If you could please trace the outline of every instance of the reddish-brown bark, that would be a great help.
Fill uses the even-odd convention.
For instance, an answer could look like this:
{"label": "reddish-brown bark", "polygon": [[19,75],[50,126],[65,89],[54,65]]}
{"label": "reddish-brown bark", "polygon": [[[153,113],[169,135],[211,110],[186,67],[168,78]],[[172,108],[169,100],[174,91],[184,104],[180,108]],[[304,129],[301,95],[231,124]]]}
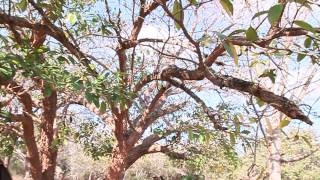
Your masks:
{"label": "reddish-brown bark", "polygon": [[33,120],[30,116],[26,115],[22,122],[23,130],[23,136],[27,149],[27,159],[30,165],[30,169],[31,175],[34,180],[41,180],[42,178],[41,169],[42,171],[41,163],[37,146],[35,139],[34,133],[34,129]]}
{"label": "reddish-brown bark", "polygon": [[52,142],[54,137],[54,131],[53,126],[56,115],[57,105],[57,92],[53,90],[50,96],[44,98],[42,102],[43,106],[43,112],[41,122],[41,133],[39,147],[36,141],[34,123],[37,119],[33,115],[32,109],[35,103],[33,102],[32,98],[28,92],[24,90],[22,86],[20,86],[12,80],[7,80],[1,77],[0,76],[1,84],[11,88],[11,93],[18,94],[18,100],[22,103],[24,112],[22,114],[12,115],[12,119],[22,124],[22,136],[23,136],[27,151],[27,156],[26,158],[30,166],[30,172],[32,179],[36,180],[40,180],[44,179],[47,180],[54,179],[55,165],[56,167],[57,150],[52,146]]}
{"label": "reddish-brown bark", "polygon": [[108,180],[121,180],[124,178],[125,172],[127,168],[127,162],[128,154],[127,150],[122,147],[123,148],[119,148],[119,146],[115,147],[112,154],[112,161],[108,169],[108,171],[105,179]]}
{"label": "reddish-brown bark", "polygon": [[51,95],[43,99],[43,113],[41,122],[42,124],[41,128],[40,143],[40,152],[42,164],[42,178],[48,180],[54,179],[54,174],[56,165],[57,149],[52,144],[54,136],[54,121],[56,116],[57,102],[57,93],[56,91],[52,91]]}

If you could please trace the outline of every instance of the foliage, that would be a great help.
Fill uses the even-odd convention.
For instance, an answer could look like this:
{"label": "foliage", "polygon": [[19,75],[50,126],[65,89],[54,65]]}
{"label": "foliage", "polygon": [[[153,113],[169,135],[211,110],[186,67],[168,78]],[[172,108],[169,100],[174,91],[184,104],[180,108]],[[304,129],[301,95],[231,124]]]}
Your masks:
{"label": "foliage", "polygon": [[[34,162],[45,162],[42,152],[54,152],[64,147],[63,153],[75,152],[74,147],[68,147],[71,140],[76,148],[83,147],[83,152],[79,152],[80,161],[86,161],[92,164],[106,160],[111,164],[106,174],[106,179],[122,179],[127,169],[145,155],[161,152],[171,157],[180,157],[183,161],[172,160],[169,164],[165,158],[162,166],[172,166],[176,163],[185,173],[179,173],[175,170],[163,172],[167,178],[179,177],[186,179],[205,176],[211,178],[233,178],[238,169],[250,165],[240,159],[249,157],[248,150],[258,148],[265,153],[262,138],[266,129],[268,135],[276,135],[272,128],[284,131],[287,127],[295,125],[295,118],[307,124],[312,125],[309,114],[314,111],[312,105],[306,113],[301,105],[311,103],[303,101],[302,95],[309,93],[308,88],[317,83],[313,78],[318,76],[319,52],[319,29],[311,14],[318,13],[319,8],[316,1],[285,1],[274,2],[258,1],[241,3],[230,0],[211,1],[187,0],[154,1],[50,0],[42,1],[27,0],[3,1],[0,11],[0,83],[1,87],[0,128],[11,130],[1,134],[0,142],[2,154],[9,156],[26,147],[27,155],[38,154],[33,157],[35,161],[30,161],[33,178],[42,177],[46,163],[37,167]],[[59,160],[66,172],[75,167],[66,156]],[[272,116],[276,111],[285,116],[278,121],[269,121],[267,117]],[[307,136],[294,136],[304,141],[305,145],[312,146],[312,143]],[[283,177],[295,178],[290,171],[283,171]],[[91,168],[89,174],[93,172],[100,177],[105,170],[97,172]],[[152,174],[144,170],[142,177],[151,178]],[[128,171],[135,177],[138,170],[132,169]],[[256,168],[260,172],[265,172],[260,163]],[[240,154],[239,145],[244,147],[244,155]],[[78,176],[85,177],[87,172],[78,172]],[[79,109],[86,109],[85,113],[77,115]],[[307,69],[309,73],[300,73],[301,69]],[[141,166],[145,166],[152,162],[152,158]],[[51,162],[55,162],[56,157],[52,156]],[[306,19],[302,16],[306,12]],[[259,155],[254,151],[254,156]]]}

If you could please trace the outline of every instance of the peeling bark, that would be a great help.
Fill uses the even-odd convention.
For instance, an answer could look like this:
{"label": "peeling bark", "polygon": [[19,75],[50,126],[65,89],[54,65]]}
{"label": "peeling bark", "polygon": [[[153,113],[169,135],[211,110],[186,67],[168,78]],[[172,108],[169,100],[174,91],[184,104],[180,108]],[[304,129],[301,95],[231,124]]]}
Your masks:
{"label": "peeling bark", "polygon": [[114,148],[112,155],[112,161],[108,169],[107,174],[105,180],[121,180],[124,178],[125,172],[127,168],[127,161],[128,153],[125,149],[121,148],[120,149],[118,145],[117,147]]}
{"label": "peeling bark", "polygon": [[55,166],[56,168],[57,149],[52,144],[54,136],[54,129],[53,129],[55,117],[56,117],[57,101],[57,92],[53,91],[50,96],[44,98],[42,102],[43,102],[44,111],[43,114],[41,122],[42,122],[40,140],[40,151],[42,163],[42,173],[43,179],[49,180],[53,180],[54,178]]}
{"label": "peeling bark", "polygon": [[31,117],[26,115],[26,117],[22,123],[23,129],[23,136],[27,149],[27,159],[30,164],[30,171],[31,175],[34,180],[41,180],[42,178],[41,169],[42,171],[41,163],[37,146],[35,139],[34,132],[34,128],[33,121]]}

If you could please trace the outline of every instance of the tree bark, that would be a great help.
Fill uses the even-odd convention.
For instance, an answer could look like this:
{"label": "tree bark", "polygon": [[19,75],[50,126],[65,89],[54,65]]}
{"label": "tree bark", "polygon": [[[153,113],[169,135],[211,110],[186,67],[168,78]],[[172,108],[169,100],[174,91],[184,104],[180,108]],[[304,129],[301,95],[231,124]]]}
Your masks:
{"label": "tree bark", "polygon": [[267,118],[267,131],[268,149],[268,153],[269,153],[267,165],[267,173],[268,171],[269,180],[281,180],[281,139],[280,134],[281,136],[281,130],[279,126],[280,120],[279,118],[275,118],[271,123]]}
{"label": "tree bark", "polygon": [[56,116],[57,102],[57,93],[56,91],[52,91],[51,95],[43,99],[43,104],[44,110],[43,114],[41,131],[40,140],[40,152],[42,164],[42,178],[48,180],[53,180],[54,178],[56,163],[57,153],[57,149],[52,144],[54,136],[54,121]]}
{"label": "tree bark", "polygon": [[36,142],[35,140],[34,131],[33,119],[29,116],[26,114],[25,113],[25,118],[22,123],[23,129],[23,136],[27,149],[27,159],[30,165],[30,171],[31,175],[34,180],[41,180],[42,178],[41,170],[42,170],[39,154]]}
{"label": "tree bark", "polygon": [[127,168],[127,164],[128,152],[124,149],[126,148],[119,148],[119,146],[116,146],[113,151],[112,156],[112,160],[111,164],[108,169],[108,171],[105,180],[123,180],[124,178],[125,172]]}

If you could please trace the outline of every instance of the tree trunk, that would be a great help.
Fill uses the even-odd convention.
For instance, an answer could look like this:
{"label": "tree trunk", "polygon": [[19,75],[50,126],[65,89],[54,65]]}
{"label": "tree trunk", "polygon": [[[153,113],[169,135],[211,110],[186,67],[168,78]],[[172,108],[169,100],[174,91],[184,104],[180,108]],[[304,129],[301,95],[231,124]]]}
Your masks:
{"label": "tree trunk", "polygon": [[24,176],[24,180],[32,180],[31,172],[30,165],[29,161],[28,161],[27,157],[25,157],[24,164],[25,175]]}
{"label": "tree trunk", "polygon": [[267,122],[267,130],[268,148],[268,152],[269,154],[268,159],[267,170],[269,178],[269,180],[281,180],[281,140],[280,136],[281,134],[281,130],[279,126],[280,120],[279,118],[275,118],[273,122],[271,123],[268,119]]}
{"label": "tree trunk", "polygon": [[37,146],[35,139],[34,133],[34,129],[33,120],[29,115],[25,114],[25,118],[22,123],[23,129],[23,136],[27,149],[27,161],[29,162],[30,166],[30,172],[33,179],[34,180],[41,180],[42,178],[41,170],[42,170],[39,154]]}
{"label": "tree trunk", "polygon": [[114,148],[112,156],[112,161],[110,166],[109,166],[107,174],[105,179],[108,180],[123,180],[124,178],[125,172],[126,170],[128,154],[125,148],[119,148],[119,146],[115,147],[117,148]]}
{"label": "tree trunk", "polygon": [[53,142],[54,134],[54,121],[56,116],[57,102],[57,95],[56,91],[52,91],[51,95],[43,99],[43,106],[44,110],[43,114],[41,131],[40,140],[40,150],[42,165],[42,178],[48,180],[52,180],[54,179],[56,163],[57,153],[57,147],[53,147],[52,142]]}

